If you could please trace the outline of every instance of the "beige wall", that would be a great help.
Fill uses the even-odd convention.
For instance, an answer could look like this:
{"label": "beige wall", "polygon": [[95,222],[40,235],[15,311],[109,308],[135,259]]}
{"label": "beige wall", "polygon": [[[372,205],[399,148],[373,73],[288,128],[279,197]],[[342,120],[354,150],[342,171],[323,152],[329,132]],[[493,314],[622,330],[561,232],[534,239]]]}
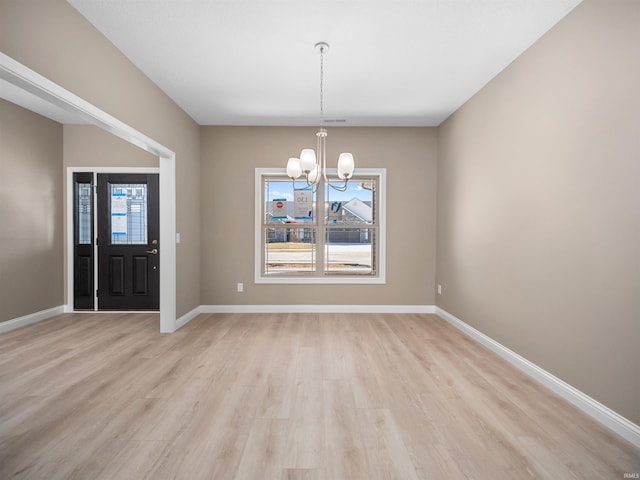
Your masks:
{"label": "beige wall", "polygon": [[95,126],[89,125],[63,125],[63,137],[64,167],[123,167],[148,167],[159,168],[159,161],[158,157],[127,142]]}
{"label": "beige wall", "polygon": [[62,125],[0,99],[0,173],[3,179],[0,197],[0,322],[59,306],[64,304],[62,279],[63,265],[62,177]]}
{"label": "beige wall", "polygon": [[640,139],[640,1],[585,1],[439,128],[437,283],[442,284],[443,294],[436,299],[439,306],[638,424],[640,420],[640,373],[638,355],[640,329]]}
{"label": "beige wall", "polygon": [[[263,304],[347,304],[434,305],[435,251],[436,148],[436,129],[420,128],[329,128],[327,160],[334,166],[340,151],[352,151],[359,167],[387,167],[387,283],[383,285],[276,285],[254,284],[254,173],[256,167],[284,167],[288,158],[297,154],[305,146],[315,147],[315,128],[255,127],[202,127],[202,158],[202,303],[206,305]],[[236,293],[236,282],[244,282],[244,293]]]}
{"label": "beige wall", "polygon": [[[199,127],[171,100],[74,9],[65,0],[7,0],[0,2],[0,50],[79,96],[142,132],[176,152],[177,231],[181,233],[181,243],[177,249],[177,314],[182,315],[200,304],[199,289],[200,214],[199,209]],[[109,142],[99,142],[101,150],[92,152],[102,160],[119,163],[123,160],[107,150],[113,147],[116,154],[122,149]],[[77,151],[85,147],[77,144],[68,148]],[[76,135],[73,140],[82,143]]]}

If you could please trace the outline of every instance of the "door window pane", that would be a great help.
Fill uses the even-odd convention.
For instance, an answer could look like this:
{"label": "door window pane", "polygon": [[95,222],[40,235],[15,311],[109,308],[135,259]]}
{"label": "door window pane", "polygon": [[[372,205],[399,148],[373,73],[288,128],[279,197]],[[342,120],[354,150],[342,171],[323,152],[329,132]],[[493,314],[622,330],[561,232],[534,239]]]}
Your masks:
{"label": "door window pane", "polygon": [[147,227],[147,184],[109,184],[111,219],[111,244],[134,245],[144,245],[148,244]]}
{"label": "door window pane", "polygon": [[93,220],[92,205],[92,187],[90,183],[75,183],[76,193],[78,226],[78,245],[88,245],[92,244],[92,224]]}

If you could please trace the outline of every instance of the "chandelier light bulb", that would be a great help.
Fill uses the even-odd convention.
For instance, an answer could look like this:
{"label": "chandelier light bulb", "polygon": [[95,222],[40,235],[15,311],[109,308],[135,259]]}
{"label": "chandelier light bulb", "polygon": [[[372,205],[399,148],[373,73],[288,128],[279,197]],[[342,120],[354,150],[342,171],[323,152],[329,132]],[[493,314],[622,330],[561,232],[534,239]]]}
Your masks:
{"label": "chandelier light bulb", "polygon": [[314,149],[302,149],[300,156],[300,165],[303,172],[306,173],[310,172],[316,168],[316,155]]}
{"label": "chandelier light bulb", "polygon": [[293,157],[289,158],[286,169],[287,175],[294,180],[298,178],[302,173],[302,169],[300,163],[300,159]]}
{"label": "chandelier light bulb", "polygon": [[337,171],[338,177],[343,180],[351,178],[354,172],[355,168],[355,164],[353,156],[351,153],[341,153],[338,160]]}
{"label": "chandelier light bulb", "polygon": [[318,168],[316,167],[309,173],[308,178],[308,182],[312,184],[316,183],[319,179],[320,173]]}

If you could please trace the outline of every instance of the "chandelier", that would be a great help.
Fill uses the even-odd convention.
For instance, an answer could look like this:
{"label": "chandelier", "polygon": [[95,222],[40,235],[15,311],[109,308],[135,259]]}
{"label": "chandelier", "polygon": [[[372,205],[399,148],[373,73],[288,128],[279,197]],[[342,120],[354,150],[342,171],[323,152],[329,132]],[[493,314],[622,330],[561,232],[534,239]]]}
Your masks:
{"label": "chandelier", "polygon": [[[326,157],[326,138],[328,134],[324,126],[323,86],[324,68],[324,54],[329,50],[329,45],[325,42],[319,42],[314,45],[316,50],[320,55],[320,129],[316,132],[317,142],[316,150],[307,147],[301,151],[299,158],[289,158],[286,169],[287,174],[292,180],[295,190],[302,190],[316,187],[322,177],[327,185],[338,191],[346,191],[348,180],[352,177],[355,167],[354,159],[352,153],[343,153],[339,155],[337,167],[338,184],[334,184],[327,178]],[[303,173],[307,184],[300,188],[296,187],[295,182]]]}

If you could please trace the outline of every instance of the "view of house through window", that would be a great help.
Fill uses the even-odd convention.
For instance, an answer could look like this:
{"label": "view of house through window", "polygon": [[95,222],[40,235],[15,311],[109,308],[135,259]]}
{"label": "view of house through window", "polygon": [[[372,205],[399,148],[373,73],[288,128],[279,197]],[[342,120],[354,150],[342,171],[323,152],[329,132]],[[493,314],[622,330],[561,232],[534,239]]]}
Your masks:
{"label": "view of house through window", "polygon": [[380,278],[380,205],[382,194],[384,169],[368,170],[362,173],[357,173],[348,183],[345,191],[337,191],[322,182],[315,188],[305,188],[305,181],[299,181],[294,185],[283,173],[257,172],[258,178],[260,205],[260,274],[261,278],[350,276]]}

